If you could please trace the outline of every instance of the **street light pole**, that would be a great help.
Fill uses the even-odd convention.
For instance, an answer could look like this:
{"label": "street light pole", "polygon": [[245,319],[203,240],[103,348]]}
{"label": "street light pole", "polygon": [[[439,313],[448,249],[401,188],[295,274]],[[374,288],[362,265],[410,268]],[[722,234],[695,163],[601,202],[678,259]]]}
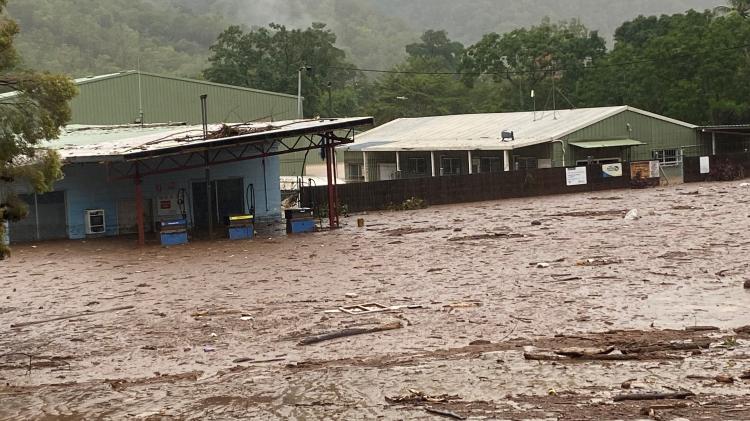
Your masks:
{"label": "street light pole", "polygon": [[297,106],[297,110],[298,118],[301,119],[303,118],[302,103],[302,72],[304,68],[305,67],[300,67],[298,71],[298,87]]}
{"label": "street light pole", "polygon": [[302,93],[302,72],[307,71],[308,73],[312,71],[312,66],[302,65],[298,70],[298,94],[297,98],[298,106],[298,118],[303,120],[303,114]]}

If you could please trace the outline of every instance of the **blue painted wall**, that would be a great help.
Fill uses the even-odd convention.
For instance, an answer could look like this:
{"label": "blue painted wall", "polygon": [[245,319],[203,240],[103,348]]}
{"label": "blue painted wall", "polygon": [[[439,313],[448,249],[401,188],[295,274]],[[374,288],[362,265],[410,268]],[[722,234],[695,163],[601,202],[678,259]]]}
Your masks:
{"label": "blue painted wall", "polygon": [[[110,236],[119,235],[118,201],[135,199],[135,185],[133,180],[107,181],[107,169],[103,164],[67,164],[63,169],[65,178],[56,184],[55,189],[65,191],[66,199],[68,232],[71,239],[85,239],[85,209],[104,209],[106,220],[106,234]],[[270,157],[265,159],[266,185],[265,189],[262,160],[257,159],[219,165],[211,167],[211,180],[242,177],[246,192],[248,184],[253,184],[256,198],[256,216],[257,220],[280,219],[281,212],[280,207],[279,157]],[[157,198],[165,192],[186,189],[191,200],[191,182],[205,180],[204,168],[190,170],[144,177],[142,186],[145,201],[151,199],[153,204],[157,203]],[[189,215],[187,220],[192,220],[192,203],[185,206]],[[269,203],[266,209],[266,197]]]}

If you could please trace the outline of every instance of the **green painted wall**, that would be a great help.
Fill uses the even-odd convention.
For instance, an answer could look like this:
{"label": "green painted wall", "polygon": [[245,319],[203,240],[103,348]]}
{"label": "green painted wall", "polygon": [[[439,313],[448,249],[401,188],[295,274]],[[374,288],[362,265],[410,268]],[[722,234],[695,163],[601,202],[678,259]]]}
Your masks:
{"label": "green painted wall", "polygon": [[229,86],[194,80],[168,77],[145,73],[141,73],[139,90],[139,78],[137,72],[124,72],[119,74],[80,82],[78,86],[80,93],[71,103],[73,114],[71,124],[91,124],[102,125],[135,123],[139,117],[139,91],[143,105],[144,123],[184,122],[191,124],[201,124],[200,94],[208,94],[208,119],[210,123],[231,122],[272,121],[295,119],[297,114],[297,101],[295,96]]}
{"label": "green painted wall", "polygon": [[[567,144],[568,141],[618,139],[630,138],[646,143],[646,145],[631,147],[630,152],[630,160],[652,160],[652,150],[675,149],[682,149],[685,156],[695,156],[701,154],[702,150],[697,130],[655,118],[631,111],[626,111],[573,133],[565,138],[565,165],[574,165],[576,159],[584,159],[593,153],[600,155],[595,151],[588,151]],[[558,142],[554,147],[554,165],[559,166],[562,162],[562,149]],[[622,152],[618,150],[613,152],[612,156],[620,156]]]}

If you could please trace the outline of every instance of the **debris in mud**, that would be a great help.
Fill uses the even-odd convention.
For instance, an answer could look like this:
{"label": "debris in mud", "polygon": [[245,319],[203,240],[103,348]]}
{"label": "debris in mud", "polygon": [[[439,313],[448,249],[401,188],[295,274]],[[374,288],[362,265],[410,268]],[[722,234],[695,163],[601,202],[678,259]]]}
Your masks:
{"label": "debris in mud", "polygon": [[220,316],[241,314],[241,315],[246,313],[246,311],[230,309],[219,309],[215,310],[198,311],[191,314],[191,317],[196,318],[207,317]]}
{"label": "debris in mud", "polygon": [[408,389],[409,394],[396,396],[386,396],[385,399],[388,403],[395,404],[413,404],[411,405],[427,403],[445,403],[454,401],[458,401],[462,399],[459,395],[451,395],[445,394],[432,396],[418,390],[412,389]]}
{"label": "debris in mud", "polygon": [[750,289],[750,279],[746,279],[748,280],[745,280],[744,285],[744,289]]}
{"label": "debris in mud", "polygon": [[464,308],[479,307],[483,306],[481,302],[456,302],[458,303],[453,303],[444,305],[443,307],[452,310],[458,308]]}
{"label": "debris in mud", "polygon": [[41,320],[11,324],[10,328],[18,328],[33,325],[76,318],[85,317],[93,315],[106,313],[132,309],[135,307],[130,305],[126,306],[117,307],[105,310],[95,311],[90,311],[76,314],[72,315],[64,316]]}
{"label": "debris in mud", "polygon": [[695,393],[688,391],[682,391],[678,392],[661,393],[659,392],[647,393],[635,393],[619,395],[616,396],[612,399],[616,402],[631,400],[669,400],[673,399],[680,400],[695,396]]}
{"label": "debris in mud", "polygon": [[624,216],[624,220],[636,220],[641,218],[638,209],[632,209]]}
{"label": "debris in mud", "polygon": [[622,263],[622,259],[616,258],[590,258],[581,260],[576,263],[577,266],[605,266],[614,264],[618,264]]}
{"label": "debris in mud", "polygon": [[538,226],[542,225],[542,222],[538,220],[533,220],[531,223],[532,226]]}
{"label": "debris in mud", "polygon": [[425,410],[426,412],[446,417],[461,420],[466,420],[466,417],[462,416],[451,411],[439,409],[427,406],[426,405]]}
{"label": "debris in mud", "polygon": [[531,237],[532,235],[527,234],[511,233],[493,233],[473,235],[458,237],[452,237],[447,240],[453,242],[462,241],[468,241],[490,239],[510,239]]}
{"label": "debris in mud", "polygon": [[732,376],[724,375],[709,376],[697,375],[689,375],[685,378],[693,380],[712,380],[718,383],[730,384],[734,383],[734,379]]}
{"label": "debris in mud", "polygon": [[656,411],[660,411],[678,409],[687,408],[688,404],[684,402],[673,403],[675,404],[652,405],[641,408],[640,414],[646,416],[650,416],[656,419],[655,414]]}
{"label": "debris in mud", "polygon": [[557,217],[588,217],[611,216],[621,216],[625,215],[629,211],[625,210],[604,210],[600,211],[574,211],[554,214],[550,216]]}
{"label": "debris in mud", "polygon": [[132,379],[105,379],[104,383],[109,384],[113,389],[118,391],[123,390],[129,387],[154,384],[167,383],[174,383],[178,381],[191,381],[195,382],[203,373],[202,371],[193,371],[191,372],[170,375],[166,374],[160,374],[155,377]]}
{"label": "debris in mud", "polygon": [[399,329],[403,327],[400,321],[369,328],[349,328],[333,332],[326,333],[309,337],[302,340],[297,344],[301,346],[314,344],[325,341],[346,337],[364,334],[374,333],[391,330]]}
{"label": "debris in mud", "polygon": [[405,235],[424,233],[439,231],[448,230],[448,228],[444,228],[432,226],[421,228],[410,228],[412,227],[399,228],[388,230],[382,231],[384,235],[395,237],[399,237]]}

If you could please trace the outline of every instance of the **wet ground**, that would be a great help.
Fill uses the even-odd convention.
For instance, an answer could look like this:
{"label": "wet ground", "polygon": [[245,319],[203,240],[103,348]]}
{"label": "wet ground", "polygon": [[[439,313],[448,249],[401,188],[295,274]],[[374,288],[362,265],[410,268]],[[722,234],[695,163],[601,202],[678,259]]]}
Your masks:
{"label": "wet ground", "polygon": [[[250,242],[199,242],[172,248],[149,246],[139,250],[127,241],[56,242],[17,246],[13,258],[0,264],[0,419],[299,419],[356,419],[671,420],[750,420],[750,327],[750,291],[742,287],[750,275],[750,189],[737,182],[535,198],[435,207],[417,211],[373,213],[343,219],[343,230],[292,237],[266,235]],[[364,314],[335,311],[342,307],[372,303],[394,309]],[[357,330],[368,332],[302,345],[314,335]],[[642,218],[628,221],[622,217],[635,207]],[[656,393],[659,400],[621,400]],[[365,218],[366,228],[357,228],[356,217]]]}

